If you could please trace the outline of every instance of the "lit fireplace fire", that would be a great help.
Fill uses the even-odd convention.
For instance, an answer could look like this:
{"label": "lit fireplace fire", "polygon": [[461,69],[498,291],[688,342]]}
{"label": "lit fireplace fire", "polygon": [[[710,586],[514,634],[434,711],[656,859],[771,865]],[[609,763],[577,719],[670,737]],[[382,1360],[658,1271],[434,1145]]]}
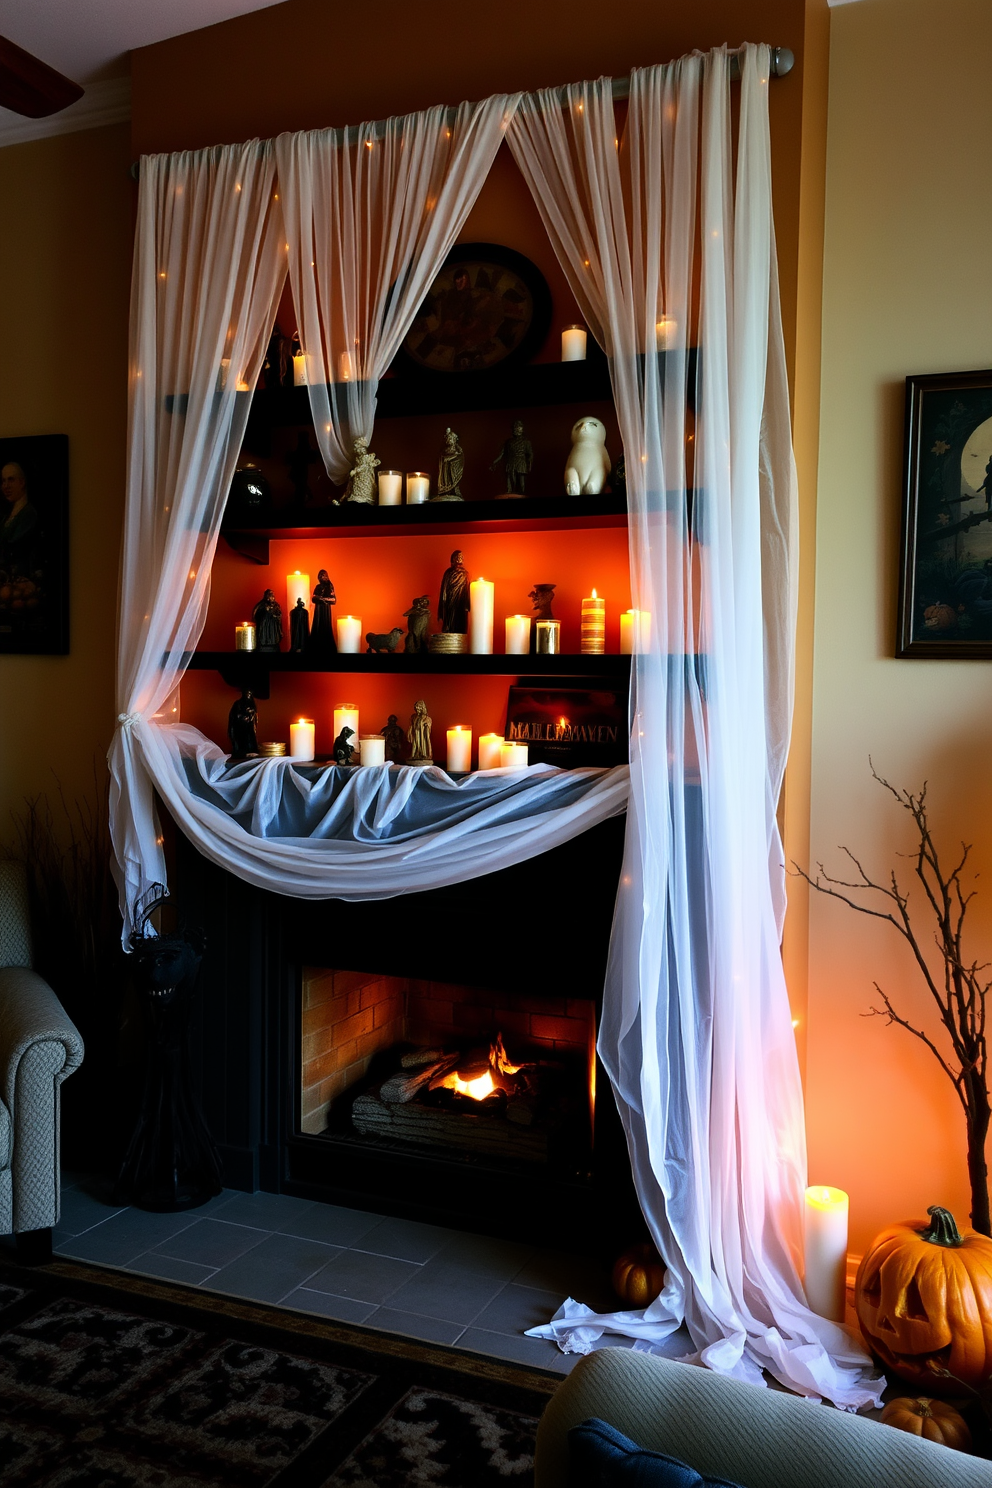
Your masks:
{"label": "lit fireplace fire", "polygon": [[483,1101],[499,1089],[511,1089],[510,1077],[519,1073],[525,1066],[513,1064],[507,1056],[500,1032],[490,1048],[488,1068],[479,1072],[477,1066],[462,1070],[454,1069],[436,1083],[433,1088],[448,1089],[477,1101]]}

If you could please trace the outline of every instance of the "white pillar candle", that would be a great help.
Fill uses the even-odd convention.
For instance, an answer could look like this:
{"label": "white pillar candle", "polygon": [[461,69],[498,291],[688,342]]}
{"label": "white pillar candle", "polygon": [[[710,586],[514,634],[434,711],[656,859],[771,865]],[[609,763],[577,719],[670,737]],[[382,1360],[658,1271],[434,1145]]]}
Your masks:
{"label": "white pillar candle", "polygon": [[564,328],[561,334],[561,358],[562,362],[585,360],[587,352],[587,332],[585,327],[580,325],[573,325]]}
{"label": "white pillar candle", "polygon": [[308,382],[307,371],[307,360],[305,352],[301,351],[293,356],[293,378],[295,387],[307,386]]}
{"label": "white pillar candle", "polygon": [[485,770],[499,768],[501,764],[501,749],[504,743],[503,737],[490,732],[479,737],[479,770]]}
{"label": "white pillar candle", "polygon": [[471,771],[472,745],[473,734],[471,729],[461,725],[457,725],[447,730],[447,770],[451,773],[466,773]]}
{"label": "white pillar candle", "polygon": [[337,644],[339,652],[343,654],[356,654],[360,652],[362,637],[362,618],[343,614],[337,618],[336,626],[337,634]]}
{"label": "white pillar candle", "polygon": [[315,753],[315,725],[313,719],[301,718],[290,724],[290,757],[302,761],[313,761]]}
{"label": "white pillar candle", "polygon": [[471,654],[480,655],[492,654],[493,642],[494,584],[482,578],[470,582],[469,647]]}
{"label": "white pillar candle", "polygon": [[385,740],[380,734],[371,736],[365,736],[361,738],[360,759],[361,765],[365,767],[385,764]]}
{"label": "white pillar candle", "polygon": [[342,704],[334,709],[333,716],[333,740],[337,740],[343,728],[348,726],[352,731],[352,736],[347,741],[356,752],[355,764],[360,753],[359,718],[359,710],[354,704]]}
{"label": "white pillar candle", "polygon": [[402,504],[402,491],[403,479],[402,472],[391,470],[380,470],[378,476],[378,505],[391,506]]}
{"label": "white pillar candle", "polygon": [[249,621],[236,625],[235,638],[236,651],[254,651],[256,647],[256,634],[255,625]]}
{"label": "white pillar candle", "polygon": [[422,504],[428,502],[430,491],[430,478],[425,472],[409,472],[406,477],[406,496],[407,504]]}
{"label": "white pillar candle", "polygon": [[500,757],[501,768],[525,769],[528,765],[528,744],[509,741],[504,741],[501,746]]}
{"label": "white pillar candle", "polygon": [[620,654],[643,654],[647,652],[651,617],[650,612],[632,609],[620,615]]}
{"label": "white pillar candle", "polygon": [[552,619],[550,620],[537,620],[536,625],[536,653],[548,655],[560,653],[560,621]]}
{"label": "white pillar candle", "polygon": [[350,353],[346,351],[339,354],[338,363],[338,377],[340,382],[345,383],[350,382],[353,377],[353,366]]}
{"label": "white pillar candle", "polygon": [[287,616],[291,616],[298,599],[302,599],[305,607],[309,609],[311,596],[310,575],[297,570],[286,576]]}
{"label": "white pillar candle", "polygon": [[597,596],[596,588],[593,588],[591,596],[581,600],[581,618],[580,649],[582,654],[603,654],[605,650],[605,601]]}
{"label": "white pillar candle", "polygon": [[838,1188],[816,1186],[805,1189],[805,1290],[810,1307],[813,1312],[837,1322],[843,1322],[845,1316],[849,1205],[849,1195]]}
{"label": "white pillar candle", "polygon": [[656,323],[657,350],[669,350],[676,344],[678,333],[678,324],[674,318],[663,313]]}
{"label": "white pillar candle", "polygon": [[529,651],[531,624],[531,617],[523,615],[506,616],[505,623],[505,653],[513,655],[527,655]]}

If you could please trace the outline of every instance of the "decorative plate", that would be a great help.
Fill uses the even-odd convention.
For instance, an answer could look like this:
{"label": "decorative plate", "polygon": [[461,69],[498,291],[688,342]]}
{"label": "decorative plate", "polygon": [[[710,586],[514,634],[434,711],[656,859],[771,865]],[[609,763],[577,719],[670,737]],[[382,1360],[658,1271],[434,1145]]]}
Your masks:
{"label": "decorative plate", "polygon": [[528,360],[544,341],[551,322],[551,298],[547,283],[535,265],[523,255],[497,244],[477,243],[457,245],[450,253],[419,310],[397,359],[406,369],[459,374],[483,371]]}

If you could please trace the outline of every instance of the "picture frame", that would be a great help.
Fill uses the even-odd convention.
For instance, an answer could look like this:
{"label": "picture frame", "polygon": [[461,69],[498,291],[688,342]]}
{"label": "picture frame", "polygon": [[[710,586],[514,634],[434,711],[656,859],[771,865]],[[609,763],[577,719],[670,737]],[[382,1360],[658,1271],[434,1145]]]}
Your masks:
{"label": "picture frame", "polygon": [[628,763],[629,753],[626,689],[606,685],[584,688],[517,685],[509,687],[505,737],[508,741],[528,744],[529,763],[546,763],[567,769],[594,766],[612,766]]}
{"label": "picture frame", "polygon": [[992,370],[912,375],[906,379],[905,447],[900,580],[896,657],[901,658],[992,658]]}
{"label": "picture frame", "polygon": [[68,438],[65,434],[0,438],[0,654],[63,655],[69,653],[69,579],[68,518],[69,457]]}

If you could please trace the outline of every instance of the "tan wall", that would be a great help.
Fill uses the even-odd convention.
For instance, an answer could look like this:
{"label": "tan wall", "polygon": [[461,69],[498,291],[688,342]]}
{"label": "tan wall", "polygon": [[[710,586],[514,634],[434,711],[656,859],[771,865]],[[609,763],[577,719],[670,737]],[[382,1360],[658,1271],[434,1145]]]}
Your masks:
{"label": "tan wall", "polygon": [[29,795],[53,789],[53,770],[70,796],[92,792],[92,760],[104,757],[111,733],[119,548],[123,505],[127,326],[131,244],[131,192],[128,126],[124,124],[0,148],[0,197],[4,226],[0,234],[0,319],[5,350],[0,362],[0,436],[65,433],[69,437],[71,606],[70,655],[55,657],[0,656],[0,842],[9,837],[11,812]]}
{"label": "tan wall", "polygon": [[[992,719],[992,670],[988,662],[893,660],[902,468],[903,380],[908,373],[988,367],[992,359],[992,119],[986,62],[992,51],[992,9],[986,0],[863,0],[832,12],[817,553],[812,799],[812,856],[840,872],[840,842],[860,854],[871,873],[881,876],[912,843],[903,814],[870,779],[868,759],[895,785],[917,788],[927,779],[940,841],[951,852],[962,837],[974,843],[980,898],[974,911],[975,955],[992,960],[992,775],[988,761]],[[877,1228],[941,1202],[968,1216],[963,1121],[950,1086],[925,1048],[902,1031],[863,1017],[881,983],[912,1019],[934,1025],[921,984],[891,928],[812,897],[807,1101],[811,1181],[841,1185],[852,1197],[852,1249],[860,1252]]]}

